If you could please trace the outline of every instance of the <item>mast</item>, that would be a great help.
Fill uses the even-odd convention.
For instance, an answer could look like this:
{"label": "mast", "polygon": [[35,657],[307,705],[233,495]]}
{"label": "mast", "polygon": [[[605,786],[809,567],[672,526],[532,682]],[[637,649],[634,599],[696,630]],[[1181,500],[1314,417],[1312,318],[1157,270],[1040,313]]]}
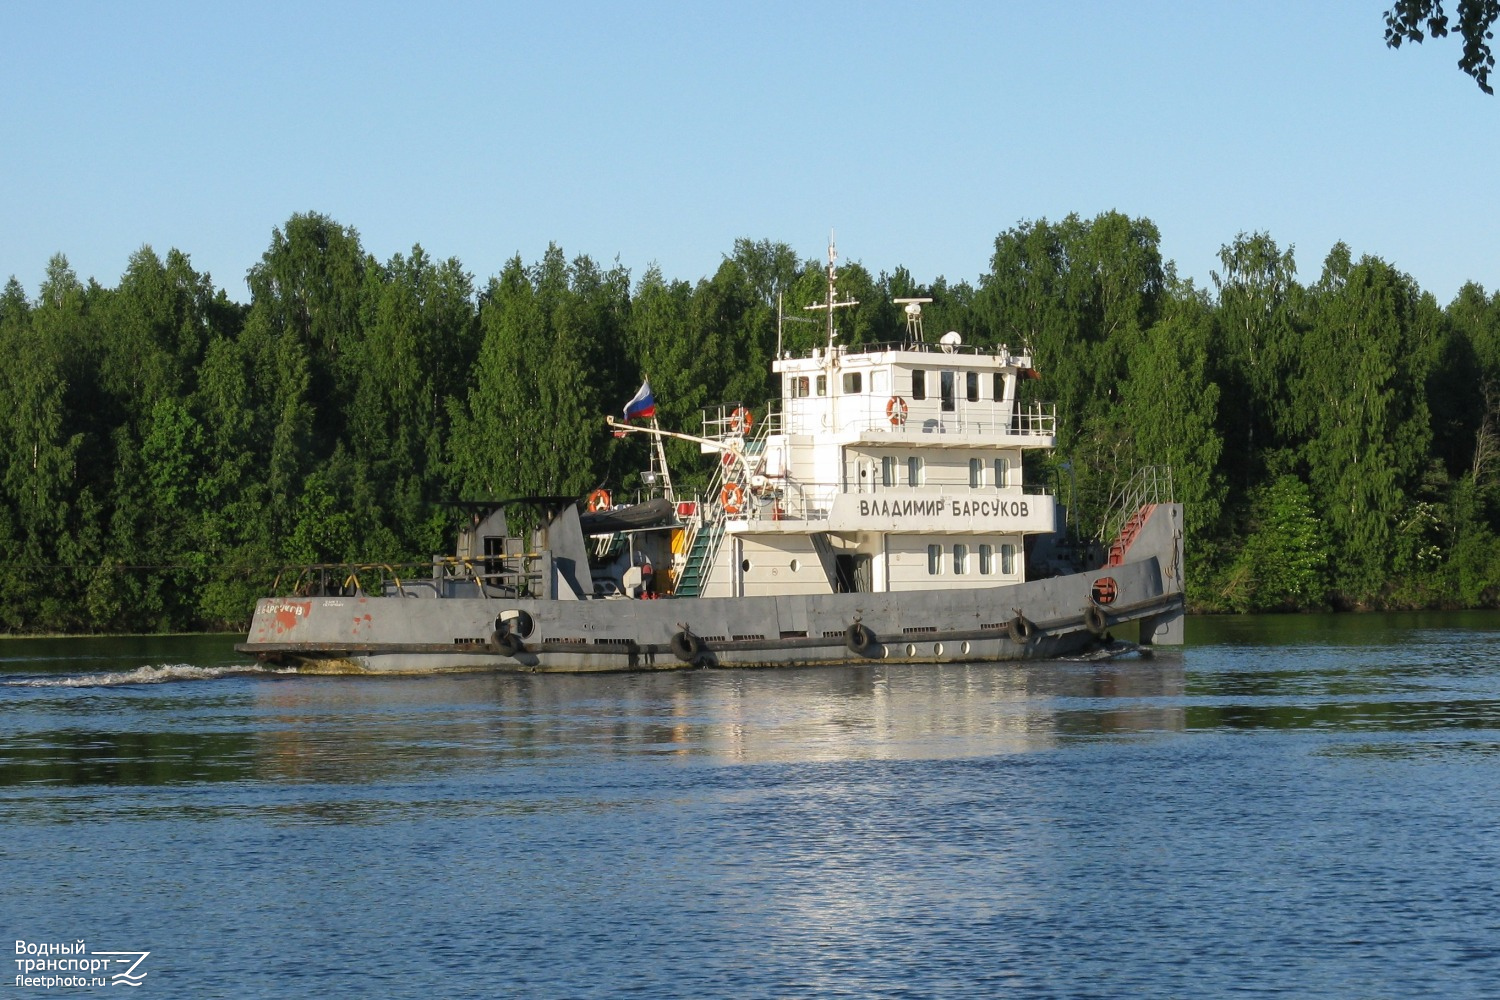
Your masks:
{"label": "mast", "polygon": [[805,310],[827,310],[827,345],[828,355],[832,357],[835,339],[834,309],[857,306],[860,302],[851,299],[843,301],[837,301],[836,282],[837,273],[836,268],[837,255],[833,232],[831,230],[828,251],[826,302],[805,306]]}

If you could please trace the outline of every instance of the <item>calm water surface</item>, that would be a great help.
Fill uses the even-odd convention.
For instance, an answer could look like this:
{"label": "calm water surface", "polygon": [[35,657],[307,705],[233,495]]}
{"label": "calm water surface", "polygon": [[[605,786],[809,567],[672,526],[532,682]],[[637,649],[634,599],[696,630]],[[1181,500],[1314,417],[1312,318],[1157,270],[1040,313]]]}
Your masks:
{"label": "calm water surface", "polygon": [[[1113,664],[851,668],[588,677],[318,678],[253,669],[231,652],[232,638],[0,641],[0,937],[9,964],[16,942],[87,942],[88,950],[150,951],[136,996],[917,997],[1500,996],[1500,615],[1192,619],[1187,649]],[[15,996],[111,993],[103,987],[16,988]]]}

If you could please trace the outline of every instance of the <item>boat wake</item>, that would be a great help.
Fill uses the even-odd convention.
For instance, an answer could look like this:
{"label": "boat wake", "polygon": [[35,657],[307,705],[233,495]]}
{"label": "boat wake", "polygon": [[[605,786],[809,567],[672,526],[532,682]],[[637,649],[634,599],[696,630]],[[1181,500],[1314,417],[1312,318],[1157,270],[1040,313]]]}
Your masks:
{"label": "boat wake", "polygon": [[217,680],[225,677],[293,674],[297,673],[295,668],[269,669],[254,665],[219,667],[201,667],[188,664],[165,664],[144,666],[125,672],[24,679],[5,682],[5,686],[87,688],[172,683],[190,681]]}

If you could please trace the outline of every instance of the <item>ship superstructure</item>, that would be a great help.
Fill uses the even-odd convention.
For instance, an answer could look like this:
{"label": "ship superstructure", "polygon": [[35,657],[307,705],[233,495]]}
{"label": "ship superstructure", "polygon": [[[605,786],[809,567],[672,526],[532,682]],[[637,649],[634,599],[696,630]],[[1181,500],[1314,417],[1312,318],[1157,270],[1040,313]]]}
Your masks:
{"label": "ship superstructure", "polygon": [[[1054,446],[1055,412],[1046,404],[1017,404],[1017,384],[1032,374],[1030,358],[1002,347],[992,352],[969,349],[951,333],[937,350],[921,341],[852,351],[838,344],[774,362],[784,390],[762,433],[739,461],[728,464],[719,493],[738,510],[726,514],[726,545],[715,561],[704,596],[957,589],[1026,580],[1026,538],[1057,530],[1054,497],[1024,479],[1024,452]],[[717,436],[732,446],[733,434]]]}

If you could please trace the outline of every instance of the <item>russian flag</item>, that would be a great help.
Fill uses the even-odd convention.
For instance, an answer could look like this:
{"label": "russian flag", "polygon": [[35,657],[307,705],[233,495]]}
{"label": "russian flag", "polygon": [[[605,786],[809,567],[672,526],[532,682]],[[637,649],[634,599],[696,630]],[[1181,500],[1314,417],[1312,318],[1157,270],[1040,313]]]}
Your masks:
{"label": "russian flag", "polygon": [[624,407],[624,416],[627,421],[639,418],[649,418],[655,416],[655,400],[647,379],[636,394]]}

